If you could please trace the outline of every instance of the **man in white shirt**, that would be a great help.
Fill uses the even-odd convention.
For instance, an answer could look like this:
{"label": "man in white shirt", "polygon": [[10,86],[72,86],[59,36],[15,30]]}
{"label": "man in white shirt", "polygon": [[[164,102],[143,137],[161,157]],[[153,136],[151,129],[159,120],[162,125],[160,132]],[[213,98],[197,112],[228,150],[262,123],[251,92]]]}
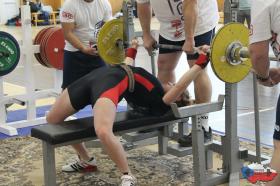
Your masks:
{"label": "man in white shirt", "polygon": [[[259,83],[265,86],[272,86],[278,84],[280,81],[280,68],[270,68],[269,51],[269,45],[271,45],[275,55],[279,62],[280,60],[280,0],[252,0],[251,15],[250,44],[250,53],[253,67],[257,76]],[[280,99],[278,98],[276,113],[276,120],[274,133],[273,137],[274,139],[274,150],[273,155],[271,161],[271,167],[276,170],[279,175],[280,168]],[[267,186],[280,186],[280,176],[278,175],[273,181],[267,183]]]}
{"label": "man in white shirt", "polygon": [[95,68],[97,68],[105,65],[103,61],[97,54],[97,50],[95,46],[97,34],[104,22],[110,20],[112,16],[112,10],[110,4],[108,0],[67,0],[64,4],[61,11],[60,18],[65,37],[66,43],[64,50],[64,57],[63,80],[62,87],[63,89],[73,82],[86,74]]}
{"label": "man in white shirt", "polygon": [[[199,56],[197,54],[193,54],[195,46],[210,45],[211,40],[215,32],[215,27],[217,26],[219,18],[218,9],[216,0],[136,0],[137,4],[138,14],[143,32],[144,46],[150,54],[153,49],[153,45],[156,41],[151,34],[150,26],[151,22],[151,9],[153,9],[154,13],[160,24],[159,37],[159,44],[166,44],[182,46],[182,50],[187,53],[189,66],[191,67]],[[157,63],[158,65],[158,77],[162,84],[175,83],[175,69],[182,52],[182,51],[166,49],[159,49],[159,54]],[[211,82],[207,74],[206,70],[203,70],[194,82],[195,95],[196,103],[203,103],[210,102],[211,100],[212,89]],[[204,130],[204,138],[206,142],[212,139],[212,131],[208,124],[208,114],[204,114],[199,118]],[[192,144],[191,134],[182,138],[178,141],[181,146],[191,146]]]}
{"label": "man in white shirt", "polygon": [[[105,64],[102,59],[98,56],[97,49],[95,46],[97,34],[103,23],[111,19],[112,17],[112,9],[108,0],[67,0],[64,4],[61,11],[60,16],[61,23],[64,34],[66,44],[64,49],[63,74],[63,79],[62,88],[65,89],[69,85],[78,79],[90,72],[94,69],[105,66]],[[77,144],[73,146],[79,156],[79,160],[73,164],[67,165],[62,167],[62,171],[68,172],[85,171],[96,171],[96,162],[94,158],[90,156],[83,146],[83,144]]]}

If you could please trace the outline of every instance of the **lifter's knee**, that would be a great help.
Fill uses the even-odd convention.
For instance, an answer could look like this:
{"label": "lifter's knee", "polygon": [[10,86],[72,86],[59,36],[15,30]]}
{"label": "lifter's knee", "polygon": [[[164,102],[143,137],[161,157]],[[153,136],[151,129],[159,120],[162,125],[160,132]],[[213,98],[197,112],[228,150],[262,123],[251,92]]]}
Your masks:
{"label": "lifter's knee", "polygon": [[101,141],[106,141],[108,138],[109,137],[113,135],[112,129],[105,126],[101,126],[96,128],[95,129],[96,134]]}
{"label": "lifter's knee", "polygon": [[49,113],[46,115],[46,119],[47,123],[52,124],[56,124],[60,122],[57,117],[56,118],[53,114]]}

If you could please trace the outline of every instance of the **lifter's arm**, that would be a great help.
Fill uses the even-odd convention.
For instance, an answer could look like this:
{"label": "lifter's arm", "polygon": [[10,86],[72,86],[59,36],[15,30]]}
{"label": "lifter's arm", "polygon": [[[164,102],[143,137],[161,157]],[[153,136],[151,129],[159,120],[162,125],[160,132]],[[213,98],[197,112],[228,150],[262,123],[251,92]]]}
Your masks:
{"label": "lifter's arm", "polygon": [[207,65],[209,61],[209,59],[206,53],[209,49],[210,47],[206,45],[205,45],[198,48],[200,53],[199,57],[195,63],[179,80],[164,96],[163,98],[163,102],[168,105],[175,102],[179,96],[183,95],[182,94],[190,84],[192,81],[196,79],[196,78],[199,74]]}
{"label": "lifter's arm", "polygon": [[138,41],[137,39],[133,39],[131,42],[131,48],[128,48],[126,52],[126,57],[124,61],[125,64],[128,65],[133,65],[134,61],[136,57],[138,46]]}
{"label": "lifter's arm", "polygon": [[179,96],[183,93],[190,84],[198,75],[202,70],[202,68],[198,65],[194,64],[179,80],[164,96],[163,98],[163,102],[168,105],[175,102]]}

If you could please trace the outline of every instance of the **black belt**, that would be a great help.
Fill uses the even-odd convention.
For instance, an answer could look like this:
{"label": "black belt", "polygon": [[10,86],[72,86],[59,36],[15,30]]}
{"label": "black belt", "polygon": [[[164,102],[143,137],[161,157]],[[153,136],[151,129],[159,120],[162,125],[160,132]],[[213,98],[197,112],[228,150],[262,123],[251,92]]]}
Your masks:
{"label": "black belt", "polygon": [[134,92],[135,82],[134,74],[132,70],[128,65],[122,64],[119,66],[123,69],[124,69],[128,76],[128,80],[129,86],[128,88],[129,92]]}

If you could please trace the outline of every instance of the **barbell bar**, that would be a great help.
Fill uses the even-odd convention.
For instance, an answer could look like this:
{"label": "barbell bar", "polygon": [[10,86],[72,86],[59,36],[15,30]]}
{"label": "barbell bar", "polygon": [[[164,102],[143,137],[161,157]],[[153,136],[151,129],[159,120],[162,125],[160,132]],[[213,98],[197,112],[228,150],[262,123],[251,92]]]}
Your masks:
{"label": "barbell bar", "polygon": [[[239,61],[239,62],[243,59],[240,58],[250,58],[250,56],[248,48],[243,46],[239,44],[238,46],[236,42],[233,42],[234,45],[229,47],[227,50],[227,55],[226,55],[229,59],[229,61]],[[160,48],[164,49],[168,49],[173,50],[182,51],[182,47],[181,46],[166,44],[161,44],[155,43],[152,47],[156,50]],[[117,47],[125,49],[129,47],[129,43],[121,40],[116,41],[116,43]],[[269,59],[272,61],[278,61],[278,59],[273,55],[274,56],[269,56]],[[196,47],[194,47],[194,54],[198,53],[199,49]],[[241,63],[237,63],[232,62],[232,65],[236,65]],[[211,50],[212,49],[208,49],[210,50],[206,52],[210,54]],[[143,44],[139,44],[139,46],[144,47],[144,45]]]}

